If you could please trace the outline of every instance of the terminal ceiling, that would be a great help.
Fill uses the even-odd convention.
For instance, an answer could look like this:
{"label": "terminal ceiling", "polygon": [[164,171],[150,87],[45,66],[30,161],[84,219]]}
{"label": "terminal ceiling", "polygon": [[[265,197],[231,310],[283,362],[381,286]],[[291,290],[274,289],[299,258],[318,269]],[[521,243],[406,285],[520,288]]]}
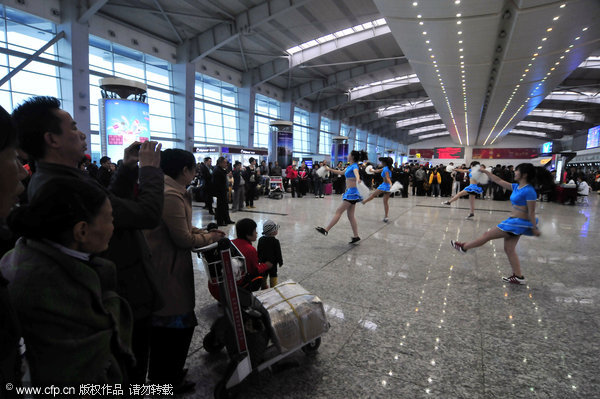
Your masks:
{"label": "terminal ceiling", "polygon": [[600,22],[600,1],[596,0],[401,0],[107,0],[96,0],[89,8],[104,16],[175,44],[178,60],[196,62],[205,58],[241,72],[244,86],[272,85],[282,90],[286,101],[304,101],[311,104],[315,112],[327,112],[347,123],[408,144],[430,137],[449,135],[459,145],[487,145],[499,142],[506,134],[523,135],[553,139],[573,134],[600,124]]}

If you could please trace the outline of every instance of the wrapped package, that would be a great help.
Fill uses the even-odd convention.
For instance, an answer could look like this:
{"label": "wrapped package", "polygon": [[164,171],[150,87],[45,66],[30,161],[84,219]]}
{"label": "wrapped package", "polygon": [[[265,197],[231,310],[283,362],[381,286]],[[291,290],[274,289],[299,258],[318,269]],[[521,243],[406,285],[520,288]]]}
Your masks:
{"label": "wrapped package", "polygon": [[253,293],[268,313],[273,334],[276,339],[275,343],[282,353],[288,351],[313,341],[327,331],[329,327],[322,302],[317,296],[310,293],[300,285],[291,280],[279,283],[276,287]]}

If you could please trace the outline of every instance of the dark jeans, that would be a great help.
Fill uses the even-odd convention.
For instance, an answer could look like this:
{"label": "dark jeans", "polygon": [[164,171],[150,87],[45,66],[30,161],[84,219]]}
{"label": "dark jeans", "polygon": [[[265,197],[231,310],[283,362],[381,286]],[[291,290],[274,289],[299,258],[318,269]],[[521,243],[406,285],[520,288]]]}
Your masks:
{"label": "dark jeans", "polygon": [[152,327],[152,333],[149,372],[149,378],[153,383],[178,385],[181,381],[183,377],[183,371],[191,341],[195,327],[185,328],[176,328]]}
{"label": "dark jeans", "polygon": [[296,192],[300,198],[301,196],[301,194],[299,190],[299,179],[297,178],[293,179],[290,179],[291,189],[292,197],[296,197]]}
{"label": "dark jeans", "polygon": [[128,367],[128,373],[130,383],[137,384],[146,384],[146,375],[148,370],[149,354],[151,334],[151,316],[134,321],[132,335],[132,350],[136,359],[136,363],[135,367]]}
{"label": "dark jeans", "polygon": [[314,192],[315,196],[319,195],[323,195],[323,183],[322,179],[318,177],[314,177],[313,180],[314,188]]}
{"label": "dark jeans", "polygon": [[435,184],[431,184],[431,195],[433,196],[437,196],[441,195],[440,189],[440,185],[437,183],[433,183]]}
{"label": "dark jeans", "polygon": [[229,214],[229,208],[227,198],[227,192],[223,193],[218,193],[217,196],[216,218],[217,224],[226,224],[231,220]]}
{"label": "dark jeans", "polygon": [[246,186],[246,196],[245,200],[246,206],[253,206],[254,199],[256,194],[256,183],[247,183]]}

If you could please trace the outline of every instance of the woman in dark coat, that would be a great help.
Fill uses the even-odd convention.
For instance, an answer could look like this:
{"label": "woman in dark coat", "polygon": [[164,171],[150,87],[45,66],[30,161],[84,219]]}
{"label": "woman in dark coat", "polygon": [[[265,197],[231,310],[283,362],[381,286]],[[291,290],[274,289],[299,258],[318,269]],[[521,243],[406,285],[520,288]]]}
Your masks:
{"label": "woman in dark coat", "polygon": [[58,178],[39,189],[28,205],[16,209],[9,218],[8,225],[20,237],[14,250],[7,253],[0,262],[0,269],[9,282],[8,291],[22,329],[33,386],[60,385],[77,386],[84,383],[113,384],[127,382],[125,367],[134,361],[131,349],[132,316],[130,306],[117,293],[117,280],[115,264],[96,255],[106,250],[113,231],[112,207],[106,193],[98,187],[76,179]]}

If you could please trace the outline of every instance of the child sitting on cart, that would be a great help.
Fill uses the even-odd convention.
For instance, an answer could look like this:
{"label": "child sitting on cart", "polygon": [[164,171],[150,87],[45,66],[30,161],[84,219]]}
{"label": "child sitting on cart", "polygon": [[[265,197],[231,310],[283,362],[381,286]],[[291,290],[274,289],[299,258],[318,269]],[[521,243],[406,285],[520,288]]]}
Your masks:
{"label": "child sitting on cart", "polygon": [[[277,273],[277,269],[283,265],[282,254],[279,240],[275,237],[278,233],[279,225],[271,220],[267,220],[263,225],[263,235],[258,242],[258,253],[259,261],[272,263],[273,267],[266,272],[269,279],[269,285],[271,288],[277,285],[278,280]],[[266,277],[263,282],[263,289],[267,288]]]}
{"label": "child sitting on cart", "polygon": [[251,243],[257,240],[257,224],[251,219],[245,218],[240,220],[236,224],[236,234],[237,238],[232,242],[245,258],[246,262],[247,274],[244,282],[238,285],[250,291],[256,291],[261,289],[264,278],[264,274],[273,267],[273,263],[267,261],[263,263],[259,263],[258,253]]}

